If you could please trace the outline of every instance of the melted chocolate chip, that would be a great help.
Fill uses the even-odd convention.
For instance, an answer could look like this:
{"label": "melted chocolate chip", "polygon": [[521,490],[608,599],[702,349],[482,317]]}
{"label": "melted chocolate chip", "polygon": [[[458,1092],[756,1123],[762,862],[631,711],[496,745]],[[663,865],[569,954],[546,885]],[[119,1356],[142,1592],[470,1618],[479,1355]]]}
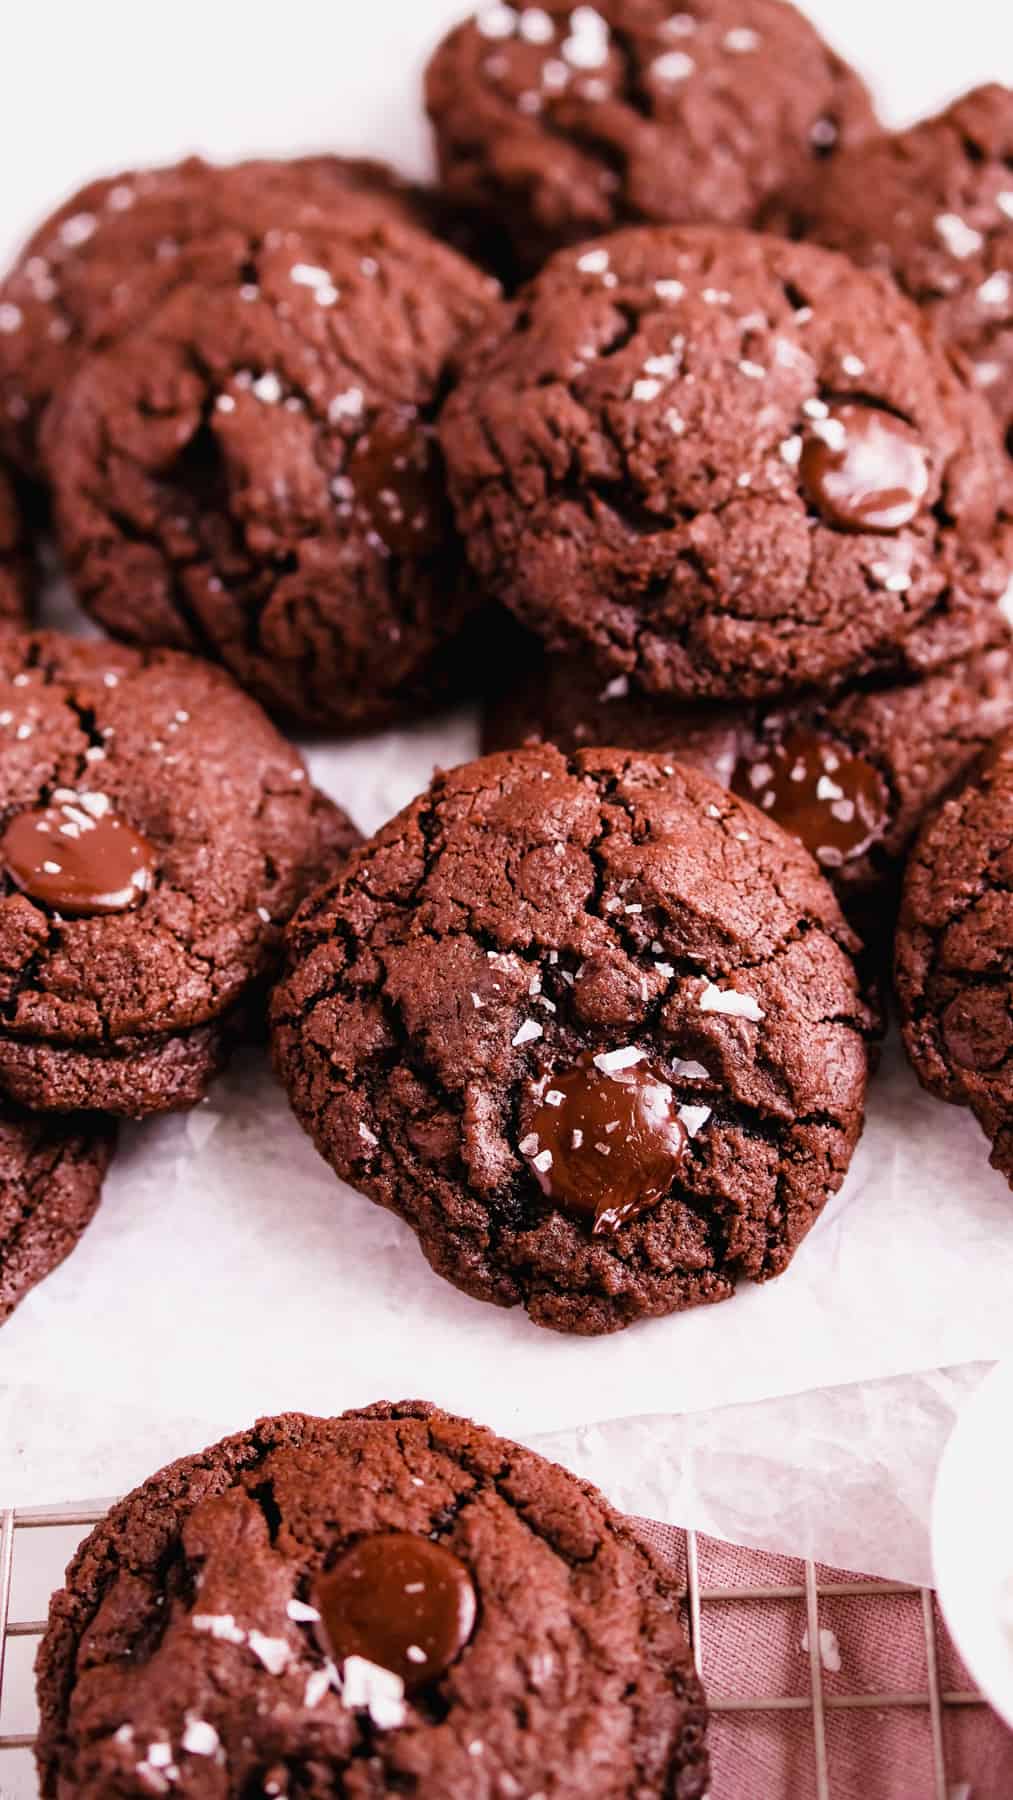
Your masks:
{"label": "melted chocolate chip", "polygon": [[36,901],[69,916],[90,916],[124,911],[134,907],[153,884],[157,856],[151,844],[113,811],[105,794],[79,793],[61,789],[56,791],[49,806],[16,814],[0,839],[0,859],[17,886]]}
{"label": "melted chocolate chip", "polygon": [[412,555],[436,548],[444,541],[448,528],[447,509],[438,450],[432,434],[413,417],[378,419],[356,443],[336,491],[393,555]]}
{"label": "melted chocolate chip", "polygon": [[532,1089],[521,1148],[545,1194],[563,1209],[590,1223],[595,1235],[612,1234],[655,1204],[669,1189],[684,1158],[688,1138],[669,1079],[644,1060],[622,1067],[607,1053],[597,1059],[588,1051],[571,1070],[544,1077]]}
{"label": "melted chocolate chip", "polygon": [[404,1531],[366,1535],[353,1545],[317,1583],[314,1596],[328,1653],[340,1661],[355,1654],[400,1676],[409,1691],[441,1676],[459,1655],[474,1629],[478,1603],[469,1571],[455,1555],[433,1540]]}
{"label": "melted chocolate chip", "polygon": [[843,403],[832,408],[828,416],[806,428],[800,462],[800,475],[808,498],[828,522],[850,531],[895,532],[915,519],[929,487],[928,454],[911,427],[885,411],[857,403]]}
{"label": "melted chocolate chip", "polygon": [[731,781],[732,790],[769,814],[801,842],[824,867],[833,870],[863,855],[884,832],[889,820],[889,800],[885,783],[874,765],[839,742],[812,729],[795,726],[787,730],[782,737],[764,737],[750,755],[739,760]]}

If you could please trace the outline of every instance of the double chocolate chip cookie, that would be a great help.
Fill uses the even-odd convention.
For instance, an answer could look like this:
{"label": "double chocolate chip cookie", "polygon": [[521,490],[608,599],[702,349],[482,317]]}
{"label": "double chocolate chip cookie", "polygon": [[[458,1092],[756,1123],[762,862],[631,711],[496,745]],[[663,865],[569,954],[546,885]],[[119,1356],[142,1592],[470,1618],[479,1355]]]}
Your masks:
{"label": "double chocolate chip cookie", "polygon": [[844,1176],[862,1125],[869,1021],[850,956],[856,942],[807,853],[770,820],[696,771],[653,756],[606,750],[563,756],[549,746],[486,758],[444,776],[361,849],[298,913],[287,935],[287,969],[272,1001],[276,1063],[298,1117],[338,1174],[409,1222],[435,1270],[470,1294],[506,1307],[522,1303],[538,1324],[590,1335],[730,1295],[739,1279],[778,1275]]}
{"label": "double chocolate chip cookie", "polygon": [[27,620],[30,560],[25,537],[23,520],[14,487],[4,470],[0,467],[0,630],[25,624]]}
{"label": "double chocolate chip cookie", "polygon": [[331,870],[358,835],[340,809],[313,790],[300,758],[224,673],[186,656],[41,635],[0,637],[0,1092],[32,1108],[140,1115],[193,1104],[202,1096],[275,959],[281,928],[312,883]]}
{"label": "double chocolate chip cookie", "polygon": [[815,180],[801,185],[769,213],[770,227],[811,238],[847,253],[857,262],[886,271],[926,311],[942,341],[968,359],[973,380],[995,411],[1013,455],[1013,171],[1013,90],[994,84],[969,93],[940,114],[904,131],[847,151]]}
{"label": "double chocolate chip cookie", "polygon": [[0,1098],[0,1326],[6,1320],[26,1293],[68,1256],[98,1208],[103,1178],[110,1162],[115,1139],[112,1123],[94,1116],[68,1120],[26,1113]]}
{"label": "double chocolate chip cookie", "polygon": [[1013,856],[1013,730],[998,737],[960,791],[948,800],[922,830],[907,867],[897,941],[896,979],[906,1049],[922,1085],[945,1100],[971,1107],[992,1144],[991,1160],[1013,1186]]}
{"label": "double chocolate chip cookie", "polygon": [[379,1405],[327,1421],[292,1415],[270,1420],[162,1471],[114,1508],[78,1552],[54,1601],[37,1665],[41,1722],[37,1750],[44,1800],[105,1800],[108,1795],[221,1797],[414,1794],[421,1800],[549,1794],[564,1800],[620,1800],[635,1794],[701,1800],[707,1790],[706,1708],[680,1623],[676,1582],[595,1489],[532,1453],[426,1404]]}
{"label": "double chocolate chip cookie", "polygon": [[861,80],[825,44],[808,20],[782,0],[691,0],[674,10],[670,0],[599,0],[595,6],[555,0],[536,5],[491,0],[442,42],[428,70],[426,99],[435,130],[442,179],[450,196],[505,231],[522,266],[532,270],[555,249],[620,224],[636,221],[750,224],[761,202],[817,160],[821,167],[841,146],[860,141],[876,128],[872,105]]}
{"label": "double chocolate chip cookie", "polygon": [[922,673],[987,646],[1007,576],[996,519],[1005,469],[993,422],[981,397],[962,384],[916,308],[881,274],[859,270],[829,251],[745,233],[656,227],[631,230],[555,257],[514,302],[496,307],[472,346],[464,378],[447,403],[440,428],[460,524],[478,574],[551,649],[588,652],[607,676],[632,675],[650,692],[682,697],[744,699]]}
{"label": "double chocolate chip cookie", "polygon": [[412,192],[381,164],[319,156],[214,166],[195,156],[168,167],[126,171],[87,184],[38,226],[0,287],[0,441],[15,461],[30,474],[39,474],[38,430],[49,398],[64,387],[86,353],[114,342],[145,319],[178,286],[192,280],[221,279],[224,270],[242,271],[262,234],[306,204],[316,203],[337,218],[349,193],[368,192],[399,216],[413,216]]}
{"label": "double chocolate chip cookie", "polygon": [[323,208],[305,208],[248,241],[245,259],[178,290],[145,323],[85,363],[48,411],[43,438],[63,547],[83,604],[115,637],[194,650],[219,660],[274,713],[320,728],[350,729],[379,724],[431,701],[463,679],[472,661],[462,634],[477,611],[478,595],[453,528],[432,421],[463,344],[499,288],[456,253],[392,216],[388,205],[348,196],[337,220]]}
{"label": "double chocolate chip cookie", "polygon": [[761,809],[804,844],[820,865],[862,937],[885,938],[891,927],[891,909],[881,901],[893,893],[901,860],[922,818],[998,732],[1013,723],[1013,655],[1008,630],[997,616],[996,647],[911,683],[854,689],[830,700],[807,697],[760,706],[670,702],[638,692],[624,675],[610,679],[571,658],[531,655],[485,712],[483,746],[491,752],[542,740],[567,751],[609,744],[663,753],[671,760],[695,765]]}

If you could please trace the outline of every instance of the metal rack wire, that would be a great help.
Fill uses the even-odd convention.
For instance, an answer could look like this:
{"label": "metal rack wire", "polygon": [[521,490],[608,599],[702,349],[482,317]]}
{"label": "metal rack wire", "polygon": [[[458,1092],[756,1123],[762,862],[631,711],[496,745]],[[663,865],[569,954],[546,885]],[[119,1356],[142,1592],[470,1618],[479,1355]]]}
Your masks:
{"label": "metal rack wire", "polygon": [[[708,1673],[708,1645],[715,1642],[722,1606],[747,1602],[804,1601],[807,1622],[809,1693],[800,1696],[709,1694],[709,1705],[714,1718],[735,1714],[809,1714],[811,1721],[815,1777],[815,1800],[834,1800],[827,1746],[827,1717],[837,1709],[866,1710],[914,1709],[925,1715],[931,1742],[934,1787],[930,1800],[949,1800],[944,1724],[947,1710],[985,1705],[981,1695],[972,1689],[944,1691],[940,1678],[939,1650],[932,1592],[896,1583],[869,1581],[820,1582],[814,1562],[802,1563],[803,1581],[797,1584],[721,1587],[703,1585],[700,1574],[700,1540],[695,1532],[685,1533],[685,1601],[696,1666],[706,1682]],[[827,1694],[820,1651],[821,1601],[839,1599],[867,1599],[870,1604],[889,1595],[919,1598],[925,1642],[927,1678],[925,1691],[890,1691]],[[10,1616],[16,1547],[21,1535],[55,1527],[89,1529],[103,1517],[103,1509],[8,1510],[0,1512],[0,1797],[4,1794],[4,1753],[32,1748],[32,1730],[3,1730],[4,1674],[9,1642],[18,1639],[38,1639],[45,1627],[42,1619],[14,1620]]]}

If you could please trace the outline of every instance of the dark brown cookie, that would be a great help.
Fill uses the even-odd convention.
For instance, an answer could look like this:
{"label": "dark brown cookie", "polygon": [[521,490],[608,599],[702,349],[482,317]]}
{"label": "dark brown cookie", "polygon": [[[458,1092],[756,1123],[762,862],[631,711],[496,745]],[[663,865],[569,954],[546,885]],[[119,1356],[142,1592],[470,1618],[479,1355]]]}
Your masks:
{"label": "dark brown cookie", "polygon": [[770,228],[805,236],[845,252],[859,263],[888,272],[911,298],[923,306],[943,341],[968,359],[972,378],[993,407],[1013,454],[1013,151],[1013,91],[995,84],[971,92],[940,114],[898,134],[883,136],[862,147],[849,149],[816,179],[798,186],[769,211]]}
{"label": "dark brown cookie", "polygon": [[225,674],[204,663],[169,652],[141,653],[113,645],[38,634],[0,639],[0,1091],[29,1106],[70,1112],[85,1107],[137,1116],[193,1103],[201,1097],[275,959],[281,928],[304,893],[336,865],[358,835],[342,811],[312,789],[301,759]]}
{"label": "dark brown cookie", "polygon": [[779,1274],[845,1173],[862,1124],[868,1021],[849,954],[855,943],[812,860],[776,826],[696,771],[624,751],[583,751],[568,759],[546,746],[483,759],[444,776],[367,844],[299,911],[287,935],[287,971],[273,999],[276,1064],[300,1119],[337,1173],[410,1222],[435,1270],[474,1296],[505,1306],[523,1304],[540,1325],[593,1334],[732,1294],[737,1278]]}
{"label": "dark brown cookie", "polygon": [[13,484],[0,466],[0,630],[26,625],[28,618],[28,601],[30,586],[30,559],[21,511]]}
{"label": "dark brown cookie", "polygon": [[194,156],[169,167],[123,172],[88,184],[59,207],[32,235],[0,288],[0,442],[27,473],[39,474],[37,437],[46,403],[66,384],[87,351],[109,345],[148,316],[166,296],[187,280],[220,278],[223,270],[241,271],[260,235],[304,204],[315,203],[337,217],[348,193],[367,192],[400,216],[412,217],[417,207],[411,190],[382,164],[321,156],[214,166]]}
{"label": "dark brown cookie", "polygon": [[544,5],[503,5],[493,0],[443,40],[428,69],[426,92],[445,187],[453,200],[496,223],[529,271],[554,250],[616,225],[634,221],[750,224],[764,199],[818,159],[821,164],[844,144],[860,142],[876,128],[871,99],[854,71],[833,54],[806,18],[782,0],[691,0],[685,10],[673,10],[670,0],[603,0],[595,7],[550,0]]}
{"label": "dark brown cookie", "polygon": [[98,1208],[102,1182],[112,1156],[116,1133],[111,1121],[92,1116],[64,1120],[28,1114],[0,1099],[0,1325],[5,1321],[28,1291],[67,1258]]}
{"label": "dark brown cookie", "polygon": [[54,1600],[37,1667],[41,1719],[38,1754],[44,1800],[109,1800],[109,1796],[235,1797],[411,1794],[422,1800],[549,1794],[562,1800],[624,1800],[632,1795],[701,1800],[707,1790],[706,1707],[682,1630],[676,1582],[595,1489],[525,1449],[423,1403],[401,1403],[322,1420],[293,1414],[270,1420],[165,1469],[117,1505],[77,1553]]}
{"label": "dark brown cookie", "polygon": [[917,310],[879,273],[860,271],[829,251],[745,233],[656,227],[631,230],[555,257],[514,302],[495,308],[471,347],[464,376],[445,407],[441,430],[459,522],[479,577],[552,649],[587,651],[606,673],[634,675],[650,691],[685,697],[751,698],[939,667],[988,644],[1007,574],[995,522],[1005,467],[988,408],[957,376]]}
{"label": "dark brown cookie", "polygon": [[467,679],[473,659],[461,636],[478,609],[477,591],[453,527],[432,420],[462,343],[498,290],[493,282],[436,240],[391,218],[389,208],[360,197],[344,202],[339,226],[321,209],[309,210],[250,245],[247,265],[177,291],[142,327],[85,363],[49,410],[44,437],[63,546],[83,603],[116,637],[201,651],[221,661],[276,714],[321,728],[356,729],[415,710]]}
{"label": "dark brown cookie", "polygon": [[834,699],[804,698],[758,707],[667,702],[635,691],[625,676],[605,680],[597,670],[572,658],[533,656],[488,708],[483,723],[483,748],[490,752],[549,741],[565,752],[604,744],[657,752],[698,767],[757,806],[802,841],[821,866],[858,929],[886,934],[891,915],[881,898],[892,893],[899,864],[922,818],[995,735],[1013,722],[1013,649],[1004,626],[994,648],[914,682],[881,688],[853,689]]}
{"label": "dark brown cookie", "polygon": [[906,1049],[922,1085],[943,1099],[971,1107],[992,1144],[991,1162],[1013,1183],[1013,860],[1013,731],[1008,730],[997,738],[960,791],[948,799],[920,833],[906,870],[897,943],[896,982]]}

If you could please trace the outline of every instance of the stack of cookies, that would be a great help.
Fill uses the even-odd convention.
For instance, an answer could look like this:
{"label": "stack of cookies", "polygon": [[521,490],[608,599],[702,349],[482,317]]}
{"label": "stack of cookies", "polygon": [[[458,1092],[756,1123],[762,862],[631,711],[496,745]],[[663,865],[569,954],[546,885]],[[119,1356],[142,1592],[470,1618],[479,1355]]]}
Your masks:
{"label": "stack of cookies", "polygon": [[[272,1005],[275,1061],[297,1114],[338,1172],[410,1221],[434,1267],[467,1291],[562,1330],[596,1333],[731,1293],[738,1279],[779,1273],[844,1176],[861,1126],[906,853],[924,817],[1013,719],[1013,650],[1002,604],[1009,580],[1013,334],[1013,99],[988,88],[901,137],[881,134],[865,86],[784,0],[508,5],[492,0],[439,45],[426,77],[442,182],[427,192],[378,164],[325,155],[215,167],[199,161],[92,182],[39,227],[0,289],[0,610],[4,619],[0,1079],[13,1137],[4,1305],[63,1251],[93,1207],[111,1119],[195,1104],[233,1044],[258,1026],[288,916],[327,871],[289,931]],[[274,724],[334,734],[378,728],[466,695],[483,696],[486,759],[445,776],[347,862],[353,827],[317,794]],[[49,520],[80,603],[120,649],[28,633],[29,539]],[[66,1232],[31,1195],[39,1120],[84,1147]],[[913,1045],[930,1001],[904,976]],[[958,1063],[989,1032],[961,1024]]]}
{"label": "stack of cookies", "polygon": [[[490,1],[439,45],[425,79],[441,184],[423,191],[380,165],[328,156],[212,167],[200,160],[91,183],[40,227],[0,288],[0,1231],[0,1318],[68,1251],[95,1210],[118,1119],[196,1105],[235,1044],[270,1025],[274,1062],[298,1118],[338,1174],[409,1223],[433,1268],[465,1292],[563,1332],[600,1335],[781,1274],[846,1174],[862,1125],[903,881],[896,967],[906,1043],[926,1085],[975,1109],[1013,1180],[1013,880],[1013,646],[1004,612],[1013,534],[1013,94],[991,87],[900,136],[881,133],[867,89],[786,0],[547,0],[539,6]],[[248,1794],[701,1795],[707,1780],[702,1707],[667,1580],[595,1494],[472,1426],[408,1405],[330,1421],[277,1420],[162,1474],[121,1508],[77,1560],[41,1657],[45,1793]],[[467,696],[482,700],[485,755],[431,784],[365,845],[280,731],[372,731]],[[82,606],[108,637],[96,642],[31,631],[32,539],[49,531]]]}

